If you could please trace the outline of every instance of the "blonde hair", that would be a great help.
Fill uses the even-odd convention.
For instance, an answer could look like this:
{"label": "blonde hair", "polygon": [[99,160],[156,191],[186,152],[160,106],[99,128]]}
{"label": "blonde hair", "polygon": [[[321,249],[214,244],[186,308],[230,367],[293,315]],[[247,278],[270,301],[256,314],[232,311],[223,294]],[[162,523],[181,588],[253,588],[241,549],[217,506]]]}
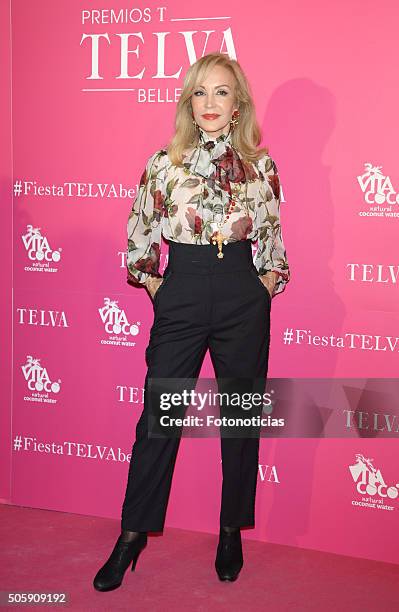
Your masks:
{"label": "blonde hair", "polygon": [[261,131],[257,121],[254,104],[249,83],[239,63],[235,60],[220,52],[206,54],[189,67],[185,76],[182,92],[177,104],[175,120],[175,134],[166,148],[172,164],[181,166],[185,151],[198,144],[199,136],[198,129],[193,123],[191,97],[196,87],[213,67],[219,65],[231,71],[236,80],[235,98],[240,114],[237,125],[233,129],[231,141],[233,146],[237,149],[246,161],[255,161],[269,152],[267,147],[258,148],[261,138]]}

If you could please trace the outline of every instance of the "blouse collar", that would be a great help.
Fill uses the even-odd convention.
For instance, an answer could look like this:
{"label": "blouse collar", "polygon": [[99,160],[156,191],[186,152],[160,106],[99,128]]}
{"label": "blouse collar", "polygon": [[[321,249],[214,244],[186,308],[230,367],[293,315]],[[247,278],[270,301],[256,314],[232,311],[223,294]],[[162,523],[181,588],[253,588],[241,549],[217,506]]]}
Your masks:
{"label": "blouse collar", "polygon": [[216,146],[219,142],[223,142],[231,144],[232,129],[230,128],[228,134],[221,133],[218,137],[213,137],[208,134],[205,130],[198,126],[199,134],[199,143],[204,144],[208,142],[213,142]]}
{"label": "blouse collar", "polygon": [[183,164],[187,169],[193,173],[201,176],[207,178],[214,173],[218,164],[228,152],[232,150],[231,137],[231,129],[228,135],[222,134],[213,138],[207,134],[207,132],[198,126],[198,144],[183,158]]}

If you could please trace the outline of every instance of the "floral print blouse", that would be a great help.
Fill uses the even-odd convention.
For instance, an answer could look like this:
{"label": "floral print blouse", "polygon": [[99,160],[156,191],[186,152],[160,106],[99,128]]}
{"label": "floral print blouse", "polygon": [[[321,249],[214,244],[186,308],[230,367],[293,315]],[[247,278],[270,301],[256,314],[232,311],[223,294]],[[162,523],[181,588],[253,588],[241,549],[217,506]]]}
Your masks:
{"label": "floral print blouse", "polygon": [[[210,244],[212,238],[217,232],[217,221],[224,219],[232,197],[235,204],[221,230],[228,242],[250,239],[258,242],[254,264],[260,276],[272,270],[278,273],[274,294],[282,292],[290,278],[290,274],[280,221],[280,188],[279,177],[275,162],[268,154],[253,163],[246,162],[231,143],[231,133],[212,138],[199,127],[199,144],[184,153],[183,167],[171,165],[166,149],[159,149],[149,158],[140,180],[139,187],[128,218],[127,279],[130,284],[144,284],[149,275],[159,276],[161,233],[166,240],[201,245]],[[215,244],[215,257],[218,248]]]}

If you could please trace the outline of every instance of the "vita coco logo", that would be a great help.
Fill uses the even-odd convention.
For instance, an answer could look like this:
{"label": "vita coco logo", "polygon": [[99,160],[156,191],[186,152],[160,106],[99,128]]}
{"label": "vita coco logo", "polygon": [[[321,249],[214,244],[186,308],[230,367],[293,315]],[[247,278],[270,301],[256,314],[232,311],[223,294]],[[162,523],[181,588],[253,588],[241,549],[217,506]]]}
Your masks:
{"label": "vita coco logo", "polygon": [[362,500],[352,500],[352,505],[388,510],[394,510],[394,507],[389,505],[392,501],[397,499],[399,495],[399,483],[388,486],[383,477],[380,469],[375,468],[373,464],[373,459],[365,458],[361,453],[355,454],[356,463],[349,466],[350,473],[356,485],[357,492],[362,495]]}
{"label": "vita coco logo", "polygon": [[364,202],[369,205],[369,209],[365,211],[360,211],[358,216],[377,217],[382,217],[399,218],[399,211],[398,207],[399,201],[399,195],[393,187],[392,182],[389,176],[385,176],[382,172],[382,166],[374,166],[370,163],[365,163],[365,173],[356,177],[364,195]]}
{"label": "vita coco logo", "polygon": [[136,342],[132,342],[128,340],[128,336],[135,336],[139,333],[140,327],[140,322],[132,323],[129,322],[125,311],[118,306],[118,301],[106,297],[104,300],[104,306],[98,309],[105,331],[108,335],[108,339],[101,339],[99,343],[120,346],[135,346]]}
{"label": "vita coco logo", "polygon": [[55,381],[52,382],[45,367],[40,364],[40,360],[28,354],[26,364],[21,367],[28,389],[32,392],[31,396],[25,396],[24,401],[31,401],[47,403],[55,403],[58,401],[49,395],[51,394],[59,394],[61,386],[61,380]]}
{"label": "vita coco logo", "polygon": [[58,268],[54,267],[54,263],[58,263],[61,258],[61,253],[62,249],[55,250],[51,249],[49,242],[46,236],[42,235],[39,227],[36,228],[31,225],[27,225],[27,233],[21,237],[28,257],[31,262],[31,266],[25,266],[25,271],[46,272],[57,272]]}

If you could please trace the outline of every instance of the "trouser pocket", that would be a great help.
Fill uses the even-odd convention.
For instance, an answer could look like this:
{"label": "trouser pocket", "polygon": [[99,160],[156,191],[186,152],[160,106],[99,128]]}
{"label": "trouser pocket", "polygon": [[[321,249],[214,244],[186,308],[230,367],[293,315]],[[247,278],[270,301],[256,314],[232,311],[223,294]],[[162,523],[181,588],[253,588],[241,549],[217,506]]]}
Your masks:
{"label": "trouser pocket", "polygon": [[162,293],[170,280],[171,276],[172,276],[172,272],[169,272],[166,277],[163,277],[163,281],[162,282],[155,293],[154,298],[154,305],[158,303],[159,295],[160,291]]}
{"label": "trouser pocket", "polygon": [[255,277],[258,284],[265,293],[270,303],[272,298],[269,291],[265,285],[264,285],[260,279],[256,269],[251,269],[251,272],[254,277]]}

